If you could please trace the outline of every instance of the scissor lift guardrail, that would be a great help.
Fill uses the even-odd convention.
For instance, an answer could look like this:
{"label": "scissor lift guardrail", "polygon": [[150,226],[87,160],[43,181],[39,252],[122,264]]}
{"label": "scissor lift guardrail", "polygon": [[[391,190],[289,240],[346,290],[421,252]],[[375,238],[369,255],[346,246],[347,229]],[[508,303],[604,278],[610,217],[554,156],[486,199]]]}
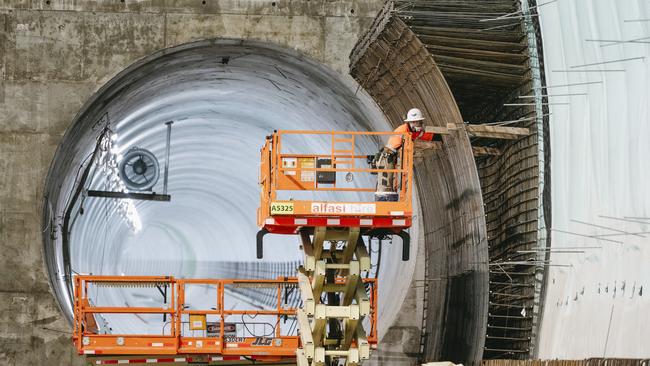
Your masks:
{"label": "scissor lift guardrail", "polygon": [[[93,276],[77,275],[75,281],[73,341],[79,353],[93,357],[146,355],[146,358],[96,359],[97,364],[120,363],[150,363],[158,359],[163,360],[192,359],[215,363],[235,361],[256,362],[295,362],[295,351],[299,346],[301,338],[297,335],[286,334],[278,324],[287,317],[297,317],[297,309],[282,302],[288,288],[299,287],[299,279],[282,277],[275,280],[201,279],[178,279],[168,276]],[[169,296],[160,307],[106,306],[90,305],[89,286],[109,287],[113,288],[126,287],[142,288],[147,287],[167,287]],[[170,319],[167,334],[100,334],[96,314],[163,314]],[[228,310],[224,307],[226,290],[231,287],[269,288],[277,290],[277,309]],[[230,326],[235,327],[236,323],[228,321],[228,317],[236,315],[263,315],[276,317],[277,321],[273,334],[239,336],[230,334],[225,330]],[[186,305],[186,287],[191,285],[208,285],[216,288],[215,307],[208,309],[188,309]],[[197,336],[186,331],[187,325],[182,322],[183,316],[194,317],[205,326],[207,315],[218,318],[218,332],[209,337],[206,332]],[[369,292],[370,307],[373,314],[376,304],[376,281],[368,278],[365,282]],[[376,342],[376,326],[371,322],[369,329],[371,335],[370,343]],[[182,357],[155,357],[159,355],[186,356]]]}
{"label": "scissor lift guardrail", "polygon": [[[357,139],[363,136],[382,137],[396,134],[392,132],[277,131],[268,137],[261,151],[261,205],[258,211],[258,224],[261,228],[257,237],[257,254],[260,259],[263,254],[263,239],[266,234],[287,234],[300,236],[305,263],[298,270],[298,281],[304,306],[297,311],[302,346],[296,350],[297,364],[301,366],[318,366],[329,364],[334,360],[344,358],[347,365],[357,365],[370,357],[371,341],[362,325],[365,317],[371,316],[372,332],[376,332],[376,311],[371,310],[371,302],[360,276],[371,269],[370,257],[363,236],[399,235],[403,242],[402,259],[409,260],[409,234],[403,230],[411,227],[412,213],[412,193],[413,145],[409,134],[402,134],[405,143],[398,153],[397,166],[391,169],[359,167],[358,158],[366,160],[367,156],[355,152]],[[346,192],[376,192],[376,186],[366,187],[339,186],[335,173],[358,174],[372,174],[391,173],[396,175],[398,183],[398,200],[394,202],[339,202],[328,200],[278,200],[278,191]],[[303,135],[312,138],[331,138],[331,151],[327,154],[295,154],[282,152],[283,140],[287,135]],[[340,144],[350,144],[342,149]]]}
{"label": "scissor lift guardrail", "polygon": [[[375,236],[389,234],[397,234],[403,238],[403,259],[407,261],[409,254],[409,236],[404,230],[412,226],[413,164],[413,143],[408,133],[347,131],[290,131],[280,130],[267,137],[261,152],[259,184],[261,188],[257,220],[260,230],[257,235],[257,258],[263,258],[263,239],[266,234],[299,234],[301,228],[312,228],[316,227],[339,228],[359,227],[362,235]],[[336,173],[365,174],[375,174],[390,173],[395,174],[399,183],[397,191],[399,199],[394,202],[356,201],[308,200],[278,199],[278,193],[296,191],[327,192],[376,192],[376,185],[358,187],[342,186],[336,178]],[[398,150],[398,164],[394,169],[382,168],[370,168],[365,166],[368,155],[357,152],[356,142],[365,137],[377,139],[387,138],[394,135],[401,135],[404,141],[402,148]],[[329,138],[331,142],[331,150],[326,154],[319,153],[307,154],[286,153],[282,151],[286,144],[285,139],[293,136],[306,136],[313,139],[320,138]],[[351,145],[344,149],[339,146],[343,143]]]}

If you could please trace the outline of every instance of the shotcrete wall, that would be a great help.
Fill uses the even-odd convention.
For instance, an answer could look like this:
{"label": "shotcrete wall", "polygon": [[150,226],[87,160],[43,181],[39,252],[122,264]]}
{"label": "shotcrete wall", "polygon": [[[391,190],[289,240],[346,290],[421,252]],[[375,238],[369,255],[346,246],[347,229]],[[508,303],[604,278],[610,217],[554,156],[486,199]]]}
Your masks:
{"label": "shotcrete wall", "polygon": [[[474,128],[484,124],[527,128],[529,133],[513,139],[500,139],[472,136],[471,141],[478,170],[486,222],[490,262],[489,285],[490,296],[483,358],[527,358],[533,355],[540,310],[541,287],[545,266],[537,263],[546,245],[546,236],[550,222],[550,204],[548,186],[549,172],[544,163],[550,153],[547,145],[548,108],[543,102],[544,72],[538,67],[544,63],[535,1],[506,0],[446,1],[396,1],[387,5],[392,10],[375,26],[380,30],[390,17],[399,18],[414,33],[430,55],[447,82],[465,123]],[[403,63],[394,63],[380,79],[401,78],[409,70]],[[390,61],[393,54],[402,52],[404,40],[379,43]],[[408,89],[410,83],[391,83],[389,92],[381,92],[384,98],[398,99],[404,92],[396,88]],[[426,70],[426,64],[419,68]]]}

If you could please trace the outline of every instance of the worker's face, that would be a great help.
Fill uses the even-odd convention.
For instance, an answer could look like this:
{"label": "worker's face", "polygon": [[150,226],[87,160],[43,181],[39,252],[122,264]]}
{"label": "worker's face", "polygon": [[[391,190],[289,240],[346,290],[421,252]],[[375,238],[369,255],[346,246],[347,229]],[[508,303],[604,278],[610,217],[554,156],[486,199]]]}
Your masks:
{"label": "worker's face", "polygon": [[410,125],[411,129],[418,132],[421,131],[423,126],[422,121],[413,121],[415,122],[410,122]]}

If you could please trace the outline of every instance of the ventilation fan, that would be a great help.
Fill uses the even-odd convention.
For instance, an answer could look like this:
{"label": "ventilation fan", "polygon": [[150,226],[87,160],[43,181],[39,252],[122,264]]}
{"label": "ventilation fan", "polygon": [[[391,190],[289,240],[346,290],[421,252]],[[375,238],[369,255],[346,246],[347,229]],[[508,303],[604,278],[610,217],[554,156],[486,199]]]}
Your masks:
{"label": "ventilation fan", "polygon": [[125,185],[129,190],[140,191],[147,191],[151,190],[158,180],[160,175],[158,159],[149,151],[145,149],[135,147],[128,150],[119,164],[119,174]]}

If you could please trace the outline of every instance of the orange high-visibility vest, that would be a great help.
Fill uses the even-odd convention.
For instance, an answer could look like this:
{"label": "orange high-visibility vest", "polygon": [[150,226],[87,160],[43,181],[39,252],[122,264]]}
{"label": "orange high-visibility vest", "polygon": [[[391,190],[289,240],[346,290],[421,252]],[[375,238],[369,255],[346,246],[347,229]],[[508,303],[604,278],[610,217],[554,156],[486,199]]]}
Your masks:
{"label": "orange high-visibility vest", "polygon": [[[399,133],[403,133],[407,132],[411,134],[412,141],[413,140],[432,141],[434,137],[434,133],[421,131],[417,132],[415,131],[411,131],[409,123],[404,123],[395,129],[394,132]],[[394,150],[401,148],[403,141],[403,135],[392,135],[389,139],[386,146]]]}

